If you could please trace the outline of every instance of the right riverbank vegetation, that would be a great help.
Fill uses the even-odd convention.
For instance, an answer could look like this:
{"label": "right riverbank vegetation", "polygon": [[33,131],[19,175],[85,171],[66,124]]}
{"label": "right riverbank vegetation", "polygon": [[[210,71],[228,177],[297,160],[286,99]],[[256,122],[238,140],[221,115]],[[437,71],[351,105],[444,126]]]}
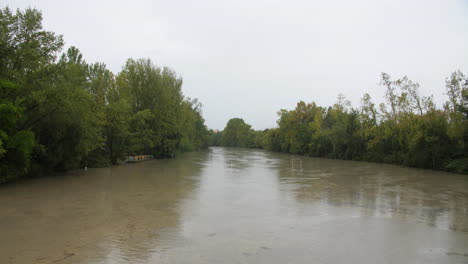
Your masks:
{"label": "right riverbank vegetation", "polygon": [[120,72],[116,74],[107,69],[104,63],[87,63],[76,46],[62,52],[64,42],[62,36],[43,29],[41,12],[35,9],[13,11],[4,7],[0,12],[0,184],[21,178],[86,167],[100,167],[121,163],[127,155],[152,155],[158,158],[172,157],[178,153],[212,146],[249,147],[319,157],[380,162],[464,173],[468,173],[467,129],[467,77],[457,70],[447,80],[446,88],[449,100],[441,109],[435,107],[432,97],[420,96],[417,84],[406,78],[392,80],[388,74],[382,74],[382,85],[386,90],[386,103],[375,105],[368,94],[363,95],[361,107],[353,107],[341,94],[333,107],[322,107],[312,103],[299,102],[294,110],[279,110],[278,128],[255,131],[240,118],[230,119],[223,131],[215,132],[206,128],[198,100],[186,97],[182,92],[182,78],[169,68],[156,66],[148,59],[128,59]]}
{"label": "right riverbank vegetation", "polygon": [[336,104],[330,107],[321,107],[314,103],[299,102],[294,110],[279,110],[278,128],[255,131],[240,118],[230,119],[222,132],[210,131],[210,144],[217,146],[259,148],[288,153],[327,158],[376,162],[464,173],[468,173],[468,107],[468,79],[461,71],[455,71],[446,80],[446,92],[448,100],[441,109],[436,107],[432,96],[422,96],[419,91],[419,85],[406,77],[394,80],[386,73],[381,74],[381,85],[385,90],[385,102],[377,105],[372,100],[369,94],[363,94],[360,107],[352,107],[350,103],[343,95],[339,95]]}

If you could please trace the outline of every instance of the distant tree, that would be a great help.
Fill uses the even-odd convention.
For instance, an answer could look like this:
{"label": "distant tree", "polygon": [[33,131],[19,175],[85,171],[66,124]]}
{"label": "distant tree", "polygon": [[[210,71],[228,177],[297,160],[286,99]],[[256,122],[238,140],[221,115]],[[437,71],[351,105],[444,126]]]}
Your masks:
{"label": "distant tree", "polygon": [[445,111],[436,109],[432,96],[422,96],[419,92],[419,85],[406,77],[394,80],[386,73],[381,74],[382,79],[381,83],[384,87],[386,102],[377,107],[372,101],[370,95],[365,94],[362,99],[360,108],[353,108],[343,95],[339,95],[333,107],[323,108],[318,106],[314,103],[299,102],[294,110],[279,110],[278,127],[264,131],[256,131],[258,139],[256,146],[275,151],[324,157],[382,162],[398,164],[408,166],[447,170],[468,173],[468,158],[466,144],[468,138],[467,103],[468,96],[467,91],[468,81],[464,74],[458,71],[453,73],[447,81],[446,89],[450,99],[445,106]]}
{"label": "distant tree", "polygon": [[254,145],[253,131],[250,125],[246,124],[243,119],[237,118],[231,118],[228,122],[223,132],[222,143],[223,146],[232,147],[253,147]]}

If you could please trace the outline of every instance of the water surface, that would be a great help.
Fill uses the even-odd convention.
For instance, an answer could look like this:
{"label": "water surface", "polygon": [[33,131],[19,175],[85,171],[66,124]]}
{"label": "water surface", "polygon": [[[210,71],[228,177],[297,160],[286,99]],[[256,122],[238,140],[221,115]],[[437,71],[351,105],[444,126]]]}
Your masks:
{"label": "water surface", "polygon": [[257,150],[217,148],[210,150],[184,154],[173,160],[157,160],[114,167],[72,172],[60,177],[49,177],[0,186],[0,263],[282,263],[468,263],[468,176],[380,164],[312,158]]}

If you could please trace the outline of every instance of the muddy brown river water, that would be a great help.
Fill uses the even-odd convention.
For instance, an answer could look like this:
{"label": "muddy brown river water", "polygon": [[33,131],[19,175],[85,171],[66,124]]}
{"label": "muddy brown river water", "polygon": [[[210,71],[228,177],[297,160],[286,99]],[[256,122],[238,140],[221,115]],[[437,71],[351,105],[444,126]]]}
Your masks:
{"label": "muddy brown river water", "polygon": [[221,148],[212,148],[208,150],[184,154],[175,159],[150,161],[134,164],[72,172],[60,177],[48,177],[0,186],[0,263],[183,263],[373,263],[468,263],[468,176],[380,164],[312,158],[257,150]]}

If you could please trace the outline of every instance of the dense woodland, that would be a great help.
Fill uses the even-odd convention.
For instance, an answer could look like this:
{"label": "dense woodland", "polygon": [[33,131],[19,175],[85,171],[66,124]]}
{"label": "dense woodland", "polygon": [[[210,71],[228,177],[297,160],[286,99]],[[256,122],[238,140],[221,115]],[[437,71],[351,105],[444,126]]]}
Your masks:
{"label": "dense woodland", "polygon": [[316,157],[322,157],[351,160],[358,160],[396,164],[407,166],[451,171],[461,173],[468,173],[468,113],[468,79],[461,71],[455,71],[446,80],[446,92],[448,99],[442,109],[436,108],[432,96],[426,97],[419,94],[419,85],[406,77],[393,81],[388,74],[383,73],[381,77],[381,85],[385,90],[385,103],[376,106],[368,93],[363,95],[360,107],[352,107],[342,94],[338,96],[337,103],[331,107],[322,107],[312,103],[299,102],[294,110],[282,110],[278,112],[278,127],[261,131],[255,131],[240,118],[230,119],[222,133],[210,131],[210,141],[212,145],[235,147],[257,148]]}
{"label": "dense woodland", "polygon": [[468,77],[456,70],[446,81],[447,104],[437,109],[432,98],[423,96],[418,91],[419,85],[405,77],[393,81],[388,74],[382,74],[382,86],[386,92],[386,102],[376,106],[368,94],[364,94],[360,107],[353,107],[341,94],[333,107],[322,107],[312,103],[299,102],[294,110],[279,110],[278,128],[255,131],[240,118],[231,118],[222,132],[207,131],[199,102],[186,97],[182,94],[182,80],[171,68],[155,66],[149,59],[128,59],[120,72],[114,75],[103,63],[87,63],[78,49],[74,46],[63,52],[64,41],[62,36],[43,29],[41,12],[31,9],[13,11],[6,8],[0,10],[0,183],[28,176],[83,167],[100,167],[122,162],[126,155],[147,154],[162,158],[171,157],[179,152],[194,150],[212,145],[217,146],[258,148],[317,157],[371,161],[468,173],[468,148],[464,146],[468,139]]}
{"label": "dense woodland", "polygon": [[104,63],[87,63],[79,50],[75,47],[71,47],[63,53],[64,41],[62,36],[43,29],[41,11],[30,9],[14,11],[6,8],[0,10],[0,183],[31,175],[39,175],[45,172],[67,170],[86,166],[91,167],[105,166],[121,162],[128,154],[147,154],[159,157],[170,157],[181,151],[188,151],[207,146],[207,131],[201,113],[201,103],[184,96],[181,90],[182,80],[173,70],[156,66],[148,59],[128,59],[121,72],[115,74],[108,70]]}

